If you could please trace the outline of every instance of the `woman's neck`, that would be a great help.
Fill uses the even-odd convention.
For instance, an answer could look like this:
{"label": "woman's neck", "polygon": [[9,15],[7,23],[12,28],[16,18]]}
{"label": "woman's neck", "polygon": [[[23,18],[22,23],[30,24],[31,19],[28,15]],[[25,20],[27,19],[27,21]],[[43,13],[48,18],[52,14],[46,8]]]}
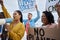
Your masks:
{"label": "woman's neck", "polygon": [[14,23],[19,23],[21,21],[19,20],[15,20]]}
{"label": "woman's neck", "polygon": [[41,26],[46,26],[48,24],[44,24]]}
{"label": "woman's neck", "polygon": [[49,25],[47,24],[49,23],[45,23],[45,24],[42,25],[44,26]]}
{"label": "woman's neck", "polygon": [[44,24],[41,26],[52,25],[50,24],[46,23],[48,24]]}

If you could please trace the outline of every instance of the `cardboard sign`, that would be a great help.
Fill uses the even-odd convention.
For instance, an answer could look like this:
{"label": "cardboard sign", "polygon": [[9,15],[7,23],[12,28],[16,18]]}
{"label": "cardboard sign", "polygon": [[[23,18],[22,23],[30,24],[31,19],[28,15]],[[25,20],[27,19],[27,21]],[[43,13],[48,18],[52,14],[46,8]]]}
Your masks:
{"label": "cardboard sign", "polygon": [[60,28],[29,28],[28,37],[27,35],[27,40],[60,40]]}

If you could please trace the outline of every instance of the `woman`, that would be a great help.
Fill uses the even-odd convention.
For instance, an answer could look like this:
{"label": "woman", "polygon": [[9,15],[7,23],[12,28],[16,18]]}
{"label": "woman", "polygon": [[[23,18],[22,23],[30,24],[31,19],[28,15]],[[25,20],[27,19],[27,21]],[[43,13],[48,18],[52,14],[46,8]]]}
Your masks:
{"label": "woman", "polygon": [[43,13],[42,18],[43,26],[47,27],[48,28],[54,28],[55,27],[60,28],[60,2],[58,2],[55,6],[56,12],[57,10],[58,18],[58,24],[54,23],[54,18],[51,12],[45,11]]}
{"label": "woman", "polygon": [[45,11],[43,11],[42,18],[43,25],[41,26],[48,28],[53,28],[57,26],[55,22],[54,23],[54,18],[51,12]]}
{"label": "woman", "polygon": [[21,40],[24,35],[25,30],[22,19],[22,13],[18,10],[16,10],[13,15],[14,20],[13,20],[12,24],[11,22],[9,27],[9,25],[6,25],[6,29],[8,30],[8,33],[9,37],[8,35],[9,39],[10,40]]}
{"label": "woman", "polygon": [[[25,28],[23,24],[23,20],[22,20],[22,13],[19,10],[17,10],[13,13],[13,22],[10,23],[10,25],[8,25],[6,24],[6,28],[8,32],[8,37],[9,37],[9,40],[21,40],[24,35],[24,32],[25,32]],[[12,17],[9,14],[7,14],[7,11],[5,11],[5,8],[4,9],[3,0],[0,0],[2,2],[0,3],[2,5],[3,10],[6,12],[4,13],[6,18]],[[6,13],[6,14],[5,13]]]}

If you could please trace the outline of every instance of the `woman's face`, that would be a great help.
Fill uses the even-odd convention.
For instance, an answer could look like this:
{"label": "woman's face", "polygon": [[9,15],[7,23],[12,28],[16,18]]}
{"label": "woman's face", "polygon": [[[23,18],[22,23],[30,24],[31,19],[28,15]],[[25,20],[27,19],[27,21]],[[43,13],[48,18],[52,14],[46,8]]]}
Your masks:
{"label": "woman's face", "polygon": [[13,14],[14,21],[15,20],[20,20],[21,15],[19,15],[19,13],[15,11]]}
{"label": "woman's face", "polygon": [[48,21],[45,14],[43,12],[41,20],[43,23],[43,24],[47,24],[48,22]]}

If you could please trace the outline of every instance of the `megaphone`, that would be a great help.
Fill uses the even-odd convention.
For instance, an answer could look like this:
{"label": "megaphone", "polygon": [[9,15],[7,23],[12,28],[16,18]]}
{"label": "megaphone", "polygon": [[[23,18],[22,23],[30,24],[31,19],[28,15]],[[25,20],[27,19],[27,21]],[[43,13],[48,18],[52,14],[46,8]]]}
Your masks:
{"label": "megaphone", "polygon": [[7,18],[3,19],[0,19],[0,25],[2,25],[6,23],[10,23],[14,20],[11,18]]}

